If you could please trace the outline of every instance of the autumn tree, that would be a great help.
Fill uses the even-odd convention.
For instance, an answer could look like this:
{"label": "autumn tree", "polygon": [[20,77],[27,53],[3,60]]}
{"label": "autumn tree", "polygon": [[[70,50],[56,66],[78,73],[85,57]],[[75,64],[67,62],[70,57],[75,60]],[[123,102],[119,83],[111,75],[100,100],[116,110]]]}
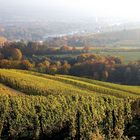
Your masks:
{"label": "autumn tree", "polygon": [[64,63],[59,70],[59,73],[64,74],[68,74],[71,67],[71,65],[66,61],[64,61]]}
{"label": "autumn tree", "polygon": [[20,62],[19,61],[15,61],[3,59],[1,60],[0,61],[0,68],[14,69],[20,69]]}
{"label": "autumn tree", "polygon": [[19,49],[15,48],[14,48],[11,53],[11,58],[14,60],[21,60],[22,58],[22,53]]}
{"label": "autumn tree", "polygon": [[102,73],[102,80],[105,81],[107,80],[109,75],[108,71],[104,70]]}
{"label": "autumn tree", "polygon": [[21,69],[28,70],[32,69],[34,67],[32,63],[31,64],[29,60],[23,60],[21,63]]}
{"label": "autumn tree", "polygon": [[49,70],[49,74],[55,75],[56,74],[58,69],[57,69],[56,65],[51,65]]}
{"label": "autumn tree", "polygon": [[45,72],[49,69],[50,65],[50,62],[46,60],[42,62],[37,65],[37,68],[39,72],[40,72],[47,73]]}
{"label": "autumn tree", "polygon": [[71,49],[69,46],[65,45],[61,47],[60,50],[60,51],[65,52],[72,50]]}
{"label": "autumn tree", "polygon": [[61,67],[61,62],[60,61],[56,61],[55,63],[58,69],[59,68]]}

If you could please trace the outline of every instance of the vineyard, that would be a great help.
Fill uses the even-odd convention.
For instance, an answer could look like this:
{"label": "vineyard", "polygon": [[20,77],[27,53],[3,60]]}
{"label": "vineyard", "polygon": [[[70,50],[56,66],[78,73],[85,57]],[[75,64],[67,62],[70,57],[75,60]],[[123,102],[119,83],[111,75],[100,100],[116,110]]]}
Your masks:
{"label": "vineyard", "polygon": [[12,70],[0,69],[0,135],[1,139],[7,140],[8,139],[37,139],[58,140],[62,139],[69,140],[128,140],[133,138],[140,139],[139,133],[140,127],[140,110],[139,108],[140,104],[139,100],[140,96],[140,87],[136,86],[127,86],[115,84],[82,78],[65,75],[49,75],[26,71],[18,70]]}
{"label": "vineyard", "polygon": [[15,96],[21,96],[24,95],[20,92],[12,89],[2,84],[0,84],[0,94],[2,95]]}

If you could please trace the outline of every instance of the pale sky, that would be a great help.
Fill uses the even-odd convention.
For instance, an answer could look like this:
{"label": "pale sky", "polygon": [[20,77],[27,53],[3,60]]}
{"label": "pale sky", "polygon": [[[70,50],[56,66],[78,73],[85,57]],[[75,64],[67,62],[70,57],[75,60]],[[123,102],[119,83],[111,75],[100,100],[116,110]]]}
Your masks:
{"label": "pale sky", "polygon": [[16,6],[20,7],[24,7],[24,6],[28,8],[36,8],[41,10],[44,9],[48,9],[52,11],[53,12],[57,12],[62,11],[68,13],[72,13],[81,14],[89,16],[102,16],[122,17],[132,19],[136,19],[140,18],[140,0],[0,0],[0,7],[7,6],[7,5],[12,7]]}

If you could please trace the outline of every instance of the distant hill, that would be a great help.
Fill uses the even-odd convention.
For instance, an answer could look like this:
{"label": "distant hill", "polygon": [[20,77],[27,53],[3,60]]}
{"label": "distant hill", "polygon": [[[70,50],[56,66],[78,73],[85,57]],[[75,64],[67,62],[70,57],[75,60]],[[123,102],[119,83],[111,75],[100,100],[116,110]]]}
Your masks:
{"label": "distant hill", "polygon": [[64,41],[66,45],[66,43],[70,46],[74,46],[81,47],[85,46],[100,47],[107,46],[118,47],[122,46],[127,47],[140,47],[140,29],[132,29],[130,30],[123,30],[111,32],[99,33],[95,34],[79,35],[71,36],[67,36],[67,40],[66,41],[66,37],[61,37],[56,39],[56,38],[51,41],[50,42],[59,46],[61,46]]}
{"label": "distant hill", "polygon": [[114,46],[121,46],[140,47],[140,29],[134,29],[132,30],[124,30],[113,32],[102,33],[94,35],[90,36],[92,37],[89,36],[89,40],[91,44],[92,42],[94,46],[94,44],[97,45],[103,45],[107,46],[105,45]]}

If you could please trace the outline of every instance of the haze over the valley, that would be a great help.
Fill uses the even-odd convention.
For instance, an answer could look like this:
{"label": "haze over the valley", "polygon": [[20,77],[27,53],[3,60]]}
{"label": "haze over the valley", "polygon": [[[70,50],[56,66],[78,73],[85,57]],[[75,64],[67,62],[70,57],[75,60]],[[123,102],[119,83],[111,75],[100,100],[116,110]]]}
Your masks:
{"label": "haze over the valley", "polygon": [[[139,7],[140,3],[139,0],[0,0],[0,35],[5,37],[9,39],[33,39],[29,36],[35,36],[35,39],[41,39],[45,37],[66,35],[78,33],[93,33],[111,31],[121,30],[128,29],[140,28],[140,14],[139,16],[140,11]],[[25,34],[30,34],[32,35],[26,36]],[[21,29],[23,34],[21,35]],[[24,33],[24,31],[29,33]]]}
{"label": "haze over the valley", "polygon": [[140,3],[139,0],[0,0],[0,15],[5,14],[12,14],[20,16],[20,15],[31,16],[36,15],[38,19],[42,16],[50,18],[50,17],[58,19],[64,18],[69,19],[75,18],[94,17],[105,17],[122,18],[127,19],[133,21],[139,21],[140,15],[139,16],[140,11],[139,7]]}

